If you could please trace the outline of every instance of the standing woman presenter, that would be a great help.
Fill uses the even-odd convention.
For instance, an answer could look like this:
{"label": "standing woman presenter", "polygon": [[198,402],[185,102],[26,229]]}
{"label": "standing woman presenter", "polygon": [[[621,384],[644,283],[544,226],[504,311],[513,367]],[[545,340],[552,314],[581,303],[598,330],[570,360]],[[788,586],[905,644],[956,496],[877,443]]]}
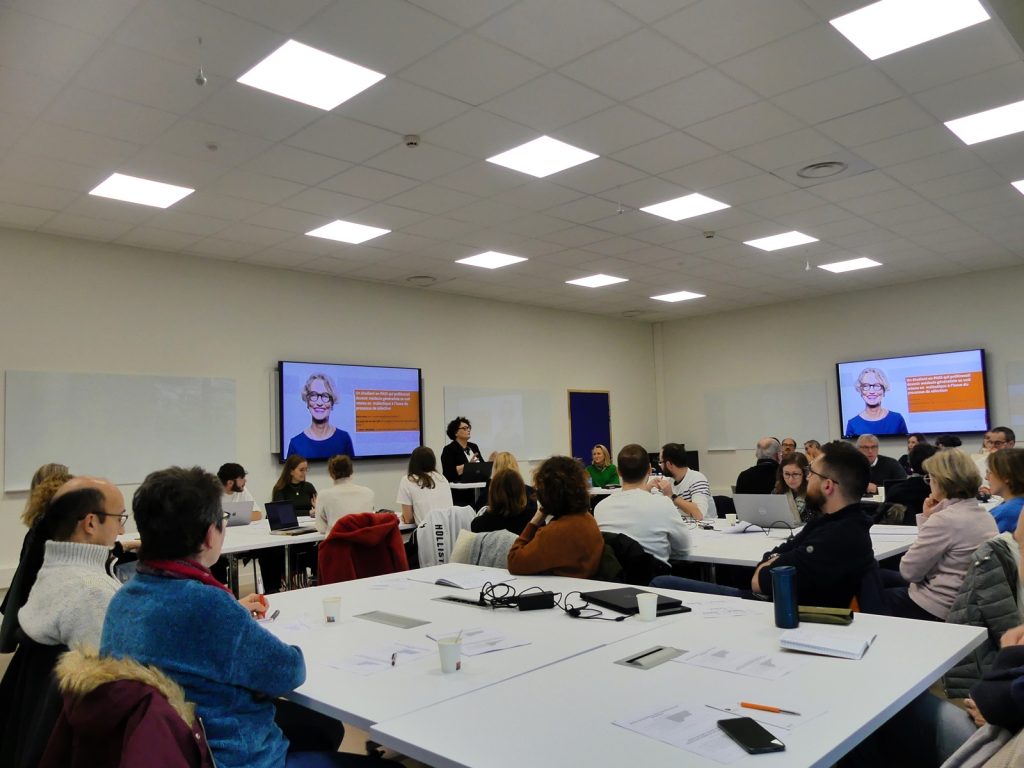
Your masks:
{"label": "standing woman presenter", "polygon": [[[447,425],[446,433],[451,441],[441,452],[442,475],[451,483],[460,483],[466,463],[474,463],[482,461],[480,450],[476,443],[470,442],[471,432],[471,425],[468,419],[458,416]],[[452,489],[453,504],[459,506],[475,506],[476,489]]]}

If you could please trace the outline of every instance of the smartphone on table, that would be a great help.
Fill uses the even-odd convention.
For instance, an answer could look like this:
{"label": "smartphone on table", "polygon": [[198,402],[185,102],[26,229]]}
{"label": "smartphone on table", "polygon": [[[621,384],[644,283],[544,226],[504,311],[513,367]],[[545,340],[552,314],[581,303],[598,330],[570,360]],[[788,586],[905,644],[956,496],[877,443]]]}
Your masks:
{"label": "smartphone on table", "polygon": [[748,753],[753,754],[776,752],[785,750],[785,745],[777,738],[756,721],[748,717],[718,720],[716,725]]}

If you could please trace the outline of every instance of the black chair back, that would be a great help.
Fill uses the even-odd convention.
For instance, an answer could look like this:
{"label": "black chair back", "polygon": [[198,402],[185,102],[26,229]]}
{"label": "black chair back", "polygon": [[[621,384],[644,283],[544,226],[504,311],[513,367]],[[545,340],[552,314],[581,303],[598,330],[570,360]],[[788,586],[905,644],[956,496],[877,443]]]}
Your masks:
{"label": "black chair back", "polygon": [[65,646],[50,646],[39,644],[22,634],[18,647],[0,684],[0,765],[12,768],[35,768],[40,761],[63,704],[53,671],[58,658],[69,649]]}

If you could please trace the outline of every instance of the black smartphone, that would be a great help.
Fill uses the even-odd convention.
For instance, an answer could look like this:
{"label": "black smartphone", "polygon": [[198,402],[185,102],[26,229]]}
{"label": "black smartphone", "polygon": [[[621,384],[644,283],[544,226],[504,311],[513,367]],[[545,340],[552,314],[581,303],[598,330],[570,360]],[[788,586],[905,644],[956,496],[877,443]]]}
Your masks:
{"label": "black smartphone", "polygon": [[748,753],[757,754],[781,751],[785,751],[785,745],[752,718],[743,717],[739,718],[725,719],[717,721],[717,725],[722,730]]}

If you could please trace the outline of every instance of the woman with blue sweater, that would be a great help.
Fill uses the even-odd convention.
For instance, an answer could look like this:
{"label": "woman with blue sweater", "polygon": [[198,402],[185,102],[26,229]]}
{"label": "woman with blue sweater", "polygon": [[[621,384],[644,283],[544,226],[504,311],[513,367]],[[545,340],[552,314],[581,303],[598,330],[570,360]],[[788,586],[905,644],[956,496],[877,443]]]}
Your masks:
{"label": "woman with blue sweater", "polygon": [[1024,449],[1004,448],[989,454],[987,458],[988,470],[986,476],[986,483],[992,494],[1002,498],[1003,502],[990,510],[995,519],[1000,532],[1014,532],[1024,505]]}
{"label": "woman with blue sweater", "polygon": [[101,656],[131,659],[154,666],[178,683],[202,720],[213,756],[219,768],[291,768],[363,764],[364,758],[335,752],[344,730],[334,721],[336,741],[320,745],[320,751],[299,751],[304,745],[292,745],[278,724],[292,717],[307,724],[319,716],[303,709],[299,718],[277,699],[305,682],[306,670],[301,649],[283,643],[258,624],[253,617],[267,609],[259,597],[239,602],[208,570],[219,558],[225,535],[221,502],[223,489],[216,477],[197,467],[187,469],[175,467],[150,474],[133,496],[133,510],[142,542],[137,576],[118,591],[108,607],[100,648]]}

